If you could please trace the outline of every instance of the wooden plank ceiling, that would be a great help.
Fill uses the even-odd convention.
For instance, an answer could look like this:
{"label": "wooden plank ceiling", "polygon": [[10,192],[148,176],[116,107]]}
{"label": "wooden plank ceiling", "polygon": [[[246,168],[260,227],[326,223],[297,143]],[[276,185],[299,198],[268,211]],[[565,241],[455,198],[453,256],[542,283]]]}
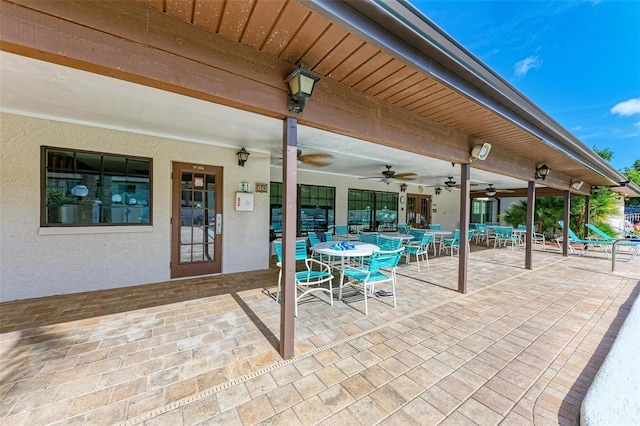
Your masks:
{"label": "wooden plank ceiling", "polygon": [[[406,110],[493,145],[519,157],[552,164],[554,169],[588,182],[596,182],[602,178],[549,146],[541,143],[540,139],[412,68],[295,1],[279,0],[133,0],[158,11],[221,36],[231,41],[243,44],[292,65],[303,63],[315,73],[402,109]],[[535,145],[535,159],[531,154]]]}

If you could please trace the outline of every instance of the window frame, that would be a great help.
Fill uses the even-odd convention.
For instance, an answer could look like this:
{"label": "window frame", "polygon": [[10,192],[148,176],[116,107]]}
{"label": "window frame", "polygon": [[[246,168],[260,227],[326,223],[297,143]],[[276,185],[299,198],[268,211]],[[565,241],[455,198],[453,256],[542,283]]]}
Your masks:
{"label": "window frame", "polygon": [[[101,151],[94,151],[63,147],[47,146],[41,146],[40,165],[40,228],[77,228],[100,227],[153,227],[153,159],[149,157],[144,157],[133,155],[127,155]],[[148,221],[144,222],[134,222],[128,223],[124,222],[106,223],[62,223],[58,222],[52,223],[48,223],[47,187],[48,178],[47,174],[50,169],[47,163],[47,155],[48,151],[59,151],[71,154],[75,160],[77,154],[99,156],[100,166],[100,170],[95,174],[100,177],[101,184],[105,181],[104,176],[122,176],[126,178],[141,177],[127,171],[124,175],[116,173],[111,174],[105,173],[104,162],[104,157],[114,157],[123,158],[126,165],[130,160],[148,162],[148,206]],[[85,171],[78,171],[77,166],[74,160],[72,173],[79,173],[82,175],[92,174]],[[105,190],[100,186],[101,190]]]}

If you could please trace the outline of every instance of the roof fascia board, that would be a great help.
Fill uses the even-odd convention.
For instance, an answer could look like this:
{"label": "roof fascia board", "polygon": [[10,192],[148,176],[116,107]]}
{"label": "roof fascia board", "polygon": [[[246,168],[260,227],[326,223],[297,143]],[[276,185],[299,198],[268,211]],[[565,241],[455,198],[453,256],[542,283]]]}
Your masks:
{"label": "roof fascia board", "polygon": [[413,67],[417,67],[434,79],[461,93],[507,120],[522,128],[572,159],[616,184],[625,180],[623,175],[566,130],[509,84],[482,63],[410,4],[401,0],[393,2],[380,0],[362,1],[350,1],[302,0],[304,5],[348,29],[362,38]]}

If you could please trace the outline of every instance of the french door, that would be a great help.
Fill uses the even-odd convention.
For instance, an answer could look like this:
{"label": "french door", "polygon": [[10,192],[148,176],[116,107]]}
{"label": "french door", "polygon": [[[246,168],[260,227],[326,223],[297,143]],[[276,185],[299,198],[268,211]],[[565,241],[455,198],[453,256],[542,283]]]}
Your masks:
{"label": "french door", "polygon": [[172,178],[172,237],[171,278],[209,274],[221,272],[222,244],[222,167],[208,166],[198,164],[174,163]]}
{"label": "french door", "polygon": [[411,195],[407,195],[407,223],[410,227],[426,229],[431,222],[431,196],[425,195],[409,194]]}

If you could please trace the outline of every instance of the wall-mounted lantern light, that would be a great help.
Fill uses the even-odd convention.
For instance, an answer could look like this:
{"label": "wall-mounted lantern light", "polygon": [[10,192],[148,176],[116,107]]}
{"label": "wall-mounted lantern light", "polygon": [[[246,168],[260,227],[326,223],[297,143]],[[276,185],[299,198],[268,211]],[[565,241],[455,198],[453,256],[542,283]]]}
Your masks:
{"label": "wall-mounted lantern light", "polygon": [[402,192],[406,192],[407,187],[408,187],[406,183],[402,183],[400,186],[401,193]]}
{"label": "wall-mounted lantern light", "polygon": [[546,178],[549,174],[551,170],[546,164],[540,164],[540,163],[536,165],[535,179],[543,180],[547,179]]}
{"label": "wall-mounted lantern light", "polygon": [[441,191],[442,193],[442,188],[440,187],[436,187],[435,192],[436,195],[440,195]]}
{"label": "wall-mounted lantern light", "polygon": [[320,78],[310,72],[307,67],[302,64],[292,72],[284,81],[289,85],[290,92],[288,96],[288,109],[292,112],[299,113],[303,111],[307,99],[311,97],[315,84]]}
{"label": "wall-mounted lantern light", "polygon": [[244,166],[247,161],[250,154],[243,146],[240,151],[237,152],[238,161],[238,165],[244,167]]}

